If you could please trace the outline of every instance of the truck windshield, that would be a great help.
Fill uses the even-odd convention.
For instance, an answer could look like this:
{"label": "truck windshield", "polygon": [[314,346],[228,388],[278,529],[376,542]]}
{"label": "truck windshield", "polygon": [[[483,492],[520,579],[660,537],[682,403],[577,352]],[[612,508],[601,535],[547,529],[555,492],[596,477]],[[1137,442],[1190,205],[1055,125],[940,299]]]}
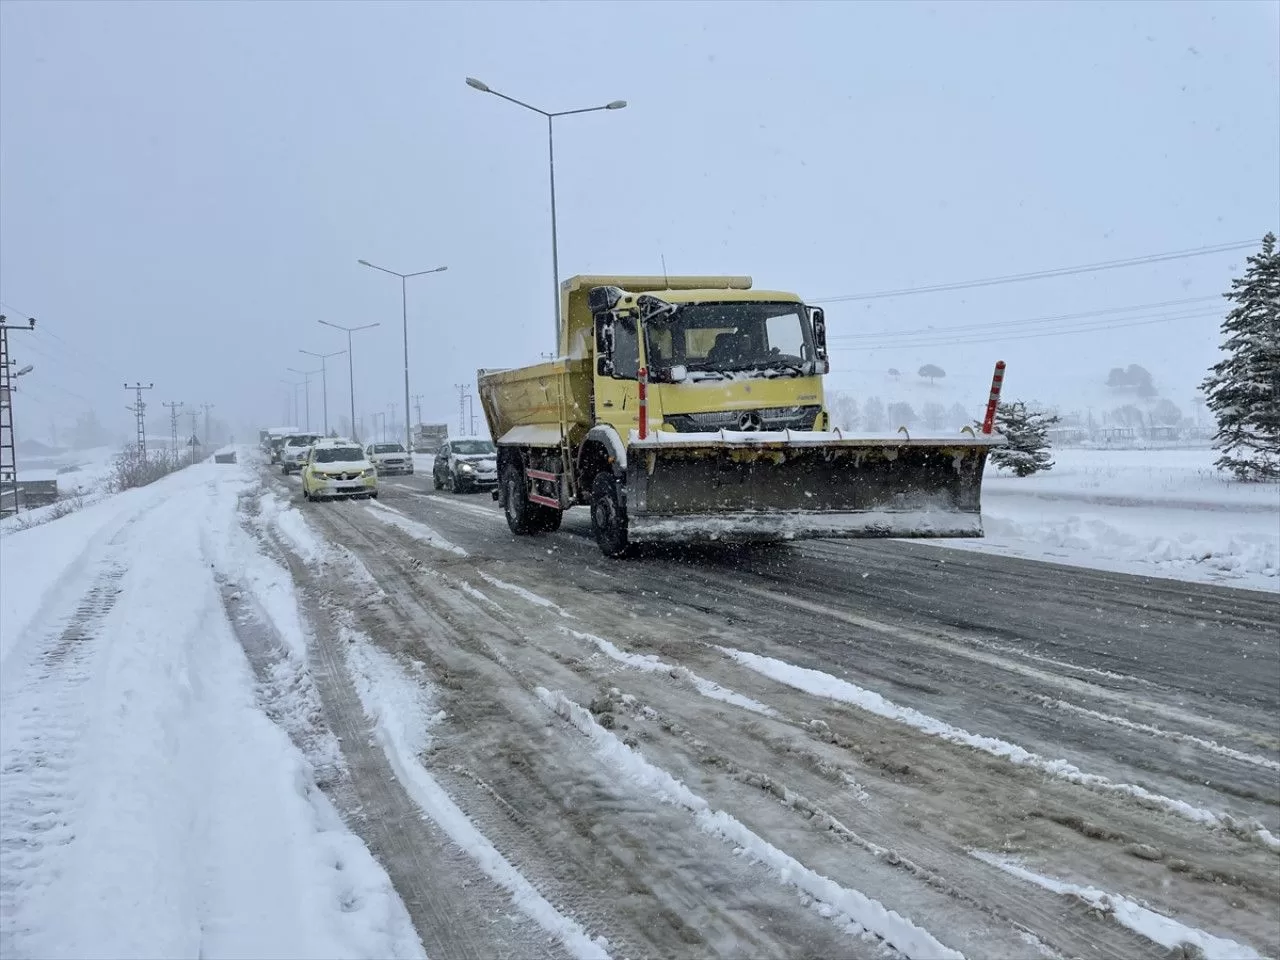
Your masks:
{"label": "truck windshield", "polygon": [[492,454],[496,452],[494,446],[490,441],[478,440],[469,440],[467,441],[455,441],[452,445],[452,449],[455,454],[469,455]]}
{"label": "truck windshield", "polygon": [[719,378],[729,374],[755,372],[760,376],[800,375],[813,355],[807,314],[802,304],[791,302],[725,302],[686,304],[676,311],[670,320],[649,324],[647,332],[648,364],[655,371],[668,371],[675,365],[684,365],[694,380],[708,376]]}

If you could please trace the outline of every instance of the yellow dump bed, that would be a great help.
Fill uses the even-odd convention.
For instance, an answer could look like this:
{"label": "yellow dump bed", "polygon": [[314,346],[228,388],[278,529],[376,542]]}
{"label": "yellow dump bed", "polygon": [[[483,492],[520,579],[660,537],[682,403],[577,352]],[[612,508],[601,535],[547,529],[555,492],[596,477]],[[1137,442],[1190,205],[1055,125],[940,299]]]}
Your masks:
{"label": "yellow dump bed", "polygon": [[570,444],[579,443],[593,422],[591,406],[592,373],[589,359],[561,359],[522,368],[478,371],[477,378],[479,395],[490,433],[496,443],[549,448],[559,447],[567,435]]}

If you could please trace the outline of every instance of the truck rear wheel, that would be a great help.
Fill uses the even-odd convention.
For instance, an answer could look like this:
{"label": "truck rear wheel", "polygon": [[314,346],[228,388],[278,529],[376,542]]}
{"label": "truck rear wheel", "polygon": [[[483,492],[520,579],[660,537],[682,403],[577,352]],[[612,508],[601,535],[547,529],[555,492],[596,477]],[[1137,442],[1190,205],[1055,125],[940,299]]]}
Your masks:
{"label": "truck rear wheel", "polygon": [[516,536],[527,535],[535,532],[532,505],[528,499],[527,481],[520,463],[508,463],[503,468],[501,481],[505,513],[509,528]]}
{"label": "truck rear wheel", "polygon": [[629,547],[626,512],[622,502],[619,482],[609,471],[603,471],[595,477],[592,490],[591,513],[593,528],[598,545],[605,557],[618,558],[625,556]]}

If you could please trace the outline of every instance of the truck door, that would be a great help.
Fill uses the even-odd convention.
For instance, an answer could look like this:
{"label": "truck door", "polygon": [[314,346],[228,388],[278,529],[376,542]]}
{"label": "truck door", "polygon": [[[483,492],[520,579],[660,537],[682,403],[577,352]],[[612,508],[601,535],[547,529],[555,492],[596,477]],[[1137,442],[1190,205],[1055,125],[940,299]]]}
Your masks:
{"label": "truck door", "polygon": [[640,339],[637,334],[637,324],[635,319],[620,317],[613,323],[613,371],[611,375],[597,375],[595,380],[597,420],[611,424],[625,441],[630,430],[638,428],[638,375],[642,360]]}

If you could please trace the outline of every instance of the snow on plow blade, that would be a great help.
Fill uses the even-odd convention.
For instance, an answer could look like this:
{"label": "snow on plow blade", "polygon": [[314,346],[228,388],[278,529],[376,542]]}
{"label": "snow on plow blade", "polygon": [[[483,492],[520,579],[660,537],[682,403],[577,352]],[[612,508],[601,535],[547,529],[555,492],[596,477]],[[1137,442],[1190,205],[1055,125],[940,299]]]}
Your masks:
{"label": "snow on plow blade", "polygon": [[982,537],[980,491],[987,450],[1004,442],[999,436],[915,439],[850,437],[837,433],[724,433],[720,434],[678,434],[660,431],[641,441],[633,434],[628,458],[627,505],[630,539],[636,542],[674,540],[782,540],[812,538],[923,537]]}

